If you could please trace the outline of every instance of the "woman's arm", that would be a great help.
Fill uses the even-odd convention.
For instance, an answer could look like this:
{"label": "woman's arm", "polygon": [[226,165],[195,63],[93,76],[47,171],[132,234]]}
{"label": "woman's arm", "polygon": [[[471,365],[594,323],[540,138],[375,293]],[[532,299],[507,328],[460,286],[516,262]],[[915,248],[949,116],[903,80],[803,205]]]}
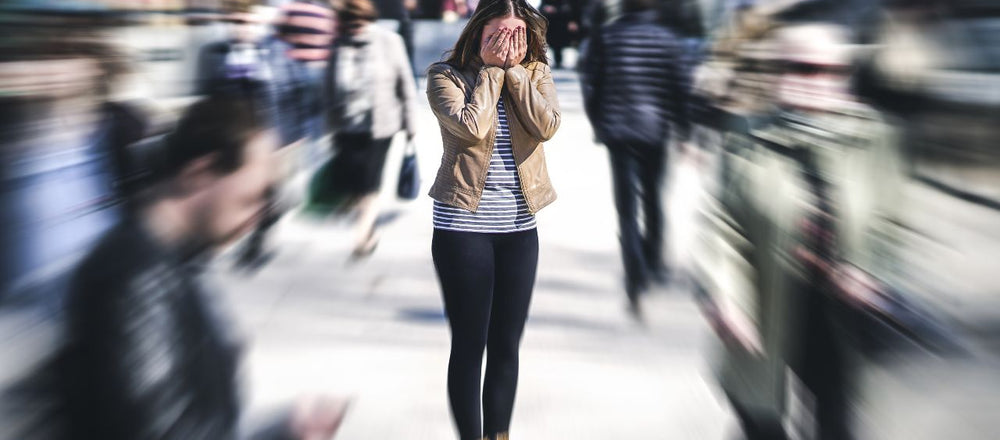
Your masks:
{"label": "woman's arm", "polygon": [[542,64],[542,77],[536,86],[532,84],[529,72],[519,64],[505,70],[507,88],[513,99],[513,104],[520,122],[524,125],[531,136],[540,141],[547,141],[553,137],[560,125],[561,117],[552,76],[549,66]]}
{"label": "woman's arm", "polygon": [[465,94],[449,73],[450,67],[444,64],[435,64],[428,70],[427,91],[428,101],[441,126],[462,139],[474,142],[482,141],[489,133],[496,118],[496,107],[504,81],[504,70],[494,66],[484,67],[479,72],[471,98],[467,102]]}

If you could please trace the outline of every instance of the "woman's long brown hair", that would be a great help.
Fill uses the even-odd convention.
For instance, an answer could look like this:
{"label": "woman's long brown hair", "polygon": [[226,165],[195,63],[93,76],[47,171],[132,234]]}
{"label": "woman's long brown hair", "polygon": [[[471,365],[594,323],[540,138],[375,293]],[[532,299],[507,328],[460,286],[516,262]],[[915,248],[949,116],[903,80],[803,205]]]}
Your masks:
{"label": "woman's long brown hair", "polygon": [[446,63],[459,68],[464,68],[475,62],[483,62],[479,56],[482,33],[488,22],[495,18],[500,17],[514,16],[523,20],[526,26],[527,50],[522,65],[537,61],[548,64],[546,52],[546,41],[545,37],[548,24],[547,19],[525,0],[481,0],[475,12],[466,25],[454,48],[449,54]]}

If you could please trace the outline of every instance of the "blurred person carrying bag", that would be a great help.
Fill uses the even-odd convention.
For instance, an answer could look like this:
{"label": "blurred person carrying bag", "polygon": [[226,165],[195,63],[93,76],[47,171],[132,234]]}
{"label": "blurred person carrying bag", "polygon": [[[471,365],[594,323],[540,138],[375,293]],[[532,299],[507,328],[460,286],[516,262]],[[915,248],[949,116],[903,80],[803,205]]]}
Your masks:
{"label": "blurred person carrying bag", "polygon": [[336,153],[329,163],[317,173],[310,199],[312,207],[342,211],[346,206],[357,213],[358,238],[351,258],[362,258],[372,254],[380,239],[377,224],[380,208],[380,189],[386,157],[393,138],[402,130],[411,141],[415,134],[416,87],[404,42],[398,34],[374,24],[379,13],[370,0],[346,0],[337,11],[340,32],[335,41],[327,67],[325,84],[329,121]]}
{"label": "blurred person carrying bag", "polygon": [[[334,156],[318,170],[311,183],[308,204],[310,210],[323,212],[342,211],[379,191],[385,159],[393,137],[400,131],[405,131],[411,141],[414,135],[414,111],[416,92],[412,72],[402,39],[396,34],[373,24],[378,12],[368,0],[352,0],[344,3],[337,12],[341,27],[333,46],[324,81],[330,128],[333,133]],[[404,162],[415,162],[409,156]]]}

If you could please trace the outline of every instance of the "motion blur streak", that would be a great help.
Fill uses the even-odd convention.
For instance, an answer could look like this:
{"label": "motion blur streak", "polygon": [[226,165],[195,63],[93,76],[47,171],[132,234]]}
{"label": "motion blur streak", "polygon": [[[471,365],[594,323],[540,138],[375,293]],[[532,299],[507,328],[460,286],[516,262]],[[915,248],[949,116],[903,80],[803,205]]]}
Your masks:
{"label": "motion blur streak", "polygon": [[[520,439],[729,439],[981,439],[1000,431],[1000,89],[1000,3],[995,0],[541,0],[532,2],[548,19],[549,58],[562,112],[561,130],[544,148],[559,201],[537,216],[540,265],[524,341],[513,437]],[[453,438],[446,398],[447,328],[430,252],[432,204],[424,187],[414,202],[395,196],[401,168],[432,179],[442,153],[438,126],[423,94],[425,69],[453,46],[477,0],[376,0],[379,30],[402,39],[410,65],[367,52],[368,35],[337,17],[365,18],[359,2],[306,0],[6,0],[0,8],[0,440],[263,438]],[[349,111],[367,125],[396,121],[398,108],[375,110],[373,85],[389,82],[385,96],[418,102],[403,132],[360,149],[331,127],[336,111]],[[355,194],[357,174],[378,179],[379,194]],[[410,66],[415,82],[394,77]],[[343,157],[366,150],[345,168]]]}

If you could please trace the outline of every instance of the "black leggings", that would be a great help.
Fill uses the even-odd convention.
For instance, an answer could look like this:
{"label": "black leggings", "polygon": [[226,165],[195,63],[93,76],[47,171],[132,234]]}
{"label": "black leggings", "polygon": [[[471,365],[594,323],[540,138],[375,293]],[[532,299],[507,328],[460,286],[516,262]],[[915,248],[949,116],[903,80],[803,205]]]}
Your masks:
{"label": "black leggings", "polygon": [[[435,229],[432,246],[433,259],[441,285],[452,337],[448,375],[448,391],[452,412],[461,440],[476,439],[508,431],[514,402],[518,372],[518,351],[535,280],[538,257],[538,240],[536,230],[510,233],[486,233],[458,232]],[[484,348],[487,353],[485,380],[480,394],[480,382]]]}

